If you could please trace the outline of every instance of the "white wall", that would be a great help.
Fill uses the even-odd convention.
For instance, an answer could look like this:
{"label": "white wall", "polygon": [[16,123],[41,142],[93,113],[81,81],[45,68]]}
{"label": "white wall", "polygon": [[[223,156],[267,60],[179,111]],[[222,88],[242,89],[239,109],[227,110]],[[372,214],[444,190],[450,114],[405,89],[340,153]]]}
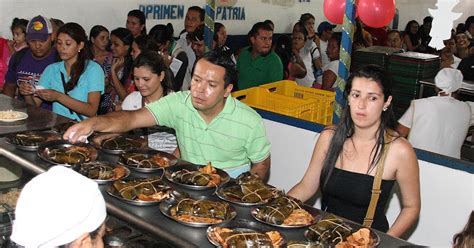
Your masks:
{"label": "white wall", "polygon": [[[470,213],[474,208],[474,175],[466,172],[419,160],[420,169],[421,199],[422,206],[419,221],[408,241],[416,244],[434,247],[450,247],[453,235],[461,230],[466,223]],[[272,163],[269,183],[287,191],[301,179],[308,165],[316,141],[320,134],[268,120],[264,120],[265,127],[271,144]],[[389,203],[387,217],[390,223],[394,222],[400,210],[399,190],[394,186],[394,193]],[[314,206],[320,207],[319,199]]]}
{"label": "white wall", "polygon": [[[163,0],[157,1],[151,0],[34,0],[0,0],[0,35],[11,38],[9,28],[14,17],[29,19],[34,16],[40,14],[61,19],[66,22],[79,22],[88,32],[94,24],[102,24],[111,30],[117,27],[125,25],[126,15],[129,10],[136,8],[140,5],[155,4],[162,5],[173,4],[184,5],[185,10],[191,5],[205,5],[205,0],[189,0],[183,1]],[[317,24],[325,19],[323,12],[323,0],[235,0],[225,2],[236,2],[234,6],[245,11],[245,20],[227,20],[221,21],[227,26],[229,34],[246,34],[254,22],[272,19],[276,25],[276,32],[289,32],[292,26],[303,12],[311,12],[316,18]],[[414,19],[421,22],[424,16],[429,15],[428,8],[435,8],[436,0],[395,0],[400,13],[399,29],[403,29],[409,20]],[[463,22],[470,15],[474,15],[474,0],[459,0],[459,4],[453,10],[464,15],[454,23]],[[150,28],[157,23],[165,24],[170,21],[175,27],[176,36],[183,28],[183,19],[173,20],[148,20],[146,25]]]}

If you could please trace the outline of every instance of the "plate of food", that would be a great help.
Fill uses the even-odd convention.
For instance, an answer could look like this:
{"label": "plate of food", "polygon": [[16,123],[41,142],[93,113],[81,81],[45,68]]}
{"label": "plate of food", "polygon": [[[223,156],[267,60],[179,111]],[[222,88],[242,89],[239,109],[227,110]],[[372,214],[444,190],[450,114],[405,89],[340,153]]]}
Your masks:
{"label": "plate of food", "polygon": [[113,164],[108,162],[102,161],[94,161],[92,162],[84,163],[72,166],[74,170],[87,177],[95,181],[100,184],[104,184],[128,177],[130,174],[130,170],[122,165]]}
{"label": "plate of food", "polygon": [[129,150],[143,149],[147,147],[147,140],[144,138],[139,136],[135,136],[123,134],[94,134],[91,138],[93,144],[98,148],[107,153],[112,154],[120,154],[125,152]]}
{"label": "plate of food", "polygon": [[283,228],[299,228],[309,226],[316,223],[321,217],[321,213],[316,209],[306,205],[302,204],[302,202],[292,197],[282,195],[274,199],[268,204],[264,206],[253,207],[251,210],[251,215],[258,221],[270,225]]}
{"label": "plate of food", "polygon": [[61,136],[59,133],[52,131],[49,130],[45,131],[29,131],[6,135],[5,139],[7,143],[11,144],[17,148],[21,150],[28,151],[36,151],[41,143],[52,140],[61,140]]}
{"label": "plate of food", "polygon": [[261,179],[254,175],[248,172],[246,172],[238,176],[235,180],[231,180],[228,182],[220,186],[217,191],[217,196],[222,199],[226,201],[240,205],[247,206],[253,206],[267,203],[274,198],[275,198],[282,194],[282,192],[272,186],[265,184]]}
{"label": "plate of food", "polygon": [[355,247],[354,245],[358,245],[357,247],[376,247],[380,241],[379,237],[372,229],[360,227],[360,225],[345,221],[333,215],[329,215],[315,224],[310,226],[306,232],[305,230],[305,236],[308,240],[337,247]]}
{"label": "plate of food", "polygon": [[190,164],[182,165],[178,165],[166,168],[165,172],[165,176],[168,180],[185,188],[197,190],[203,190],[215,188],[223,183],[228,182],[230,178],[228,174],[223,170],[214,167],[209,163],[205,166]]}
{"label": "plate of food", "polygon": [[73,144],[65,140],[55,140],[42,143],[38,148],[38,156],[45,161],[54,164],[61,164],[74,165],[94,161],[97,159],[98,153],[96,149],[92,145],[85,143],[77,143]]}
{"label": "plate of food", "polygon": [[24,112],[9,110],[5,111],[0,111],[0,121],[3,122],[13,122],[23,120],[28,118],[28,114],[27,114]]}
{"label": "plate of food", "polygon": [[150,173],[159,171],[173,165],[177,163],[177,158],[173,155],[165,152],[154,150],[130,150],[119,155],[119,163],[131,169],[139,172]]}
{"label": "plate of food", "polygon": [[117,180],[107,189],[107,193],[112,196],[127,203],[139,206],[146,206],[159,204],[161,201],[170,197],[172,191],[170,187],[164,184],[162,179],[159,177],[152,177],[143,179],[121,180]]}
{"label": "plate of food", "polygon": [[257,226],[255,222],[246,221],[246,220],[239,219],[238,221],[221,224],[208,227],[207,232],[208,241],[217,247],[285,247],[285,238],[280,232],[269,229],[263,229]]}
{"label": "plate of food", "polygon": [[236,217],[237,213],[235,209],[226,202],[217,200],[201,199],[194,199],[186,197],[178,197],[174,198],[170,198],[164,201],[160,205],[160,211],[166,216],[182,224],[195,227],[202,227],[209,226],[214,224],[227,222]]}

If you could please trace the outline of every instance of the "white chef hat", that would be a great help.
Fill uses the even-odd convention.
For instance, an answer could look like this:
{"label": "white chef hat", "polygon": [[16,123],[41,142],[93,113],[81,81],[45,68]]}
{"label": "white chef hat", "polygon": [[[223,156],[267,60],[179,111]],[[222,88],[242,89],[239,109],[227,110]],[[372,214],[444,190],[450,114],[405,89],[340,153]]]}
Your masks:
{"label": "white chef hat", "polygon": [[451,68],[444,68],[439,71],[435,77],[435,81],[436,87],[438,87],[443,92],[447,94],[450,94],[458,90],[461,86],[461,84],[463,80],[463,76],[461,72],[459,70]]}
{"label": "white chef hat", "polygon": [[91,232],[99,228],[106,218],[106,209],[105,202],[96,182],[81,175],[73,170],[60,166],[55,166],[48,170],[48,171],[37,176],[25,185],[19,197],[16,208],[11,240],[20,245],[27,247],[52,247],[67,244],[79,238],[82,234]]}

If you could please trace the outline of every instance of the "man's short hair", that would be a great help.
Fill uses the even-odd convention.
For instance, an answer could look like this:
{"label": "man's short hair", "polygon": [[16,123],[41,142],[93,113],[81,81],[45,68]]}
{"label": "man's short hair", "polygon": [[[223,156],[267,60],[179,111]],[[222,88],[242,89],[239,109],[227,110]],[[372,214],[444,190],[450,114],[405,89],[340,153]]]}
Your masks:
{"label": "man's short hair", "polygon": [[429,16],[427,16],[423,19],[423,23],[432,23],[433,21],[433,17]]}
{"label": "man's short hair", "polygon": [[466,19],[465,24],[465,26],[464,24],[466,30],[468,30],[471,24],[474,23],[474,16],[470,16]]}
{"label": "man's short hair", "polygon": [[196,65],[199,61],[203,59],[215,65],[222,66],[225,70],[224,81],[224,85],[225,89],[228,85],[232,84],[236,84],[238,79],[237,76],[237,68],[235,64],[232,60],[227,54],[217,51],[211,51],[204,54],[203,57],[196,61],[195,65],[194,65],[192,74],[194,74],[194,70]]}
{"label": "man's short hair", "polygon": [[192,6],[188,8],[188,12],[191,11],[195,11],[199,13],[200,15],[200,21],[203,22],[205,17],[205,13],[204,9],[198,6]]}
{"label": "man's short hair", "polygon": [[249,37],[254,37],[258,34],[259,30],[271,31],[272,32],[273,30],[270,25],[266,24],[268,23],[260,22],[256,22],[258,23],[255,23],[249,33]]}

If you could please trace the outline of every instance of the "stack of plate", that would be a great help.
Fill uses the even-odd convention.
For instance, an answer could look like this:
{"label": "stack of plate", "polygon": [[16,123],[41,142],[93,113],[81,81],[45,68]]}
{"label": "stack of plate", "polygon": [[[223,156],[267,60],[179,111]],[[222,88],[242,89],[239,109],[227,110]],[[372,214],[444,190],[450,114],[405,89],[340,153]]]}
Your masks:
{"label": "stack of plate", "polygon": [[406,53],[392,54],[389,59],[388,67],[387,68],[392,76],[395,117],[400,118],[409,106],[411,101],[417,97],[419,92],[419,80],[433,79],[439,70],[440,60],[439,56],[435,55],[412,52],[404,52]]}
{"label": "stack of plate", "polygon": [[357,70],[362,67],[369,64],[375,64],[387,68],[389,60],[390,55],[403,52],[404,50],[390,47],[378,46],[370,46],[372,47],[363,48],[358,50],[354,52],[354,56],[352,64],[353,64],[353,71]]}

